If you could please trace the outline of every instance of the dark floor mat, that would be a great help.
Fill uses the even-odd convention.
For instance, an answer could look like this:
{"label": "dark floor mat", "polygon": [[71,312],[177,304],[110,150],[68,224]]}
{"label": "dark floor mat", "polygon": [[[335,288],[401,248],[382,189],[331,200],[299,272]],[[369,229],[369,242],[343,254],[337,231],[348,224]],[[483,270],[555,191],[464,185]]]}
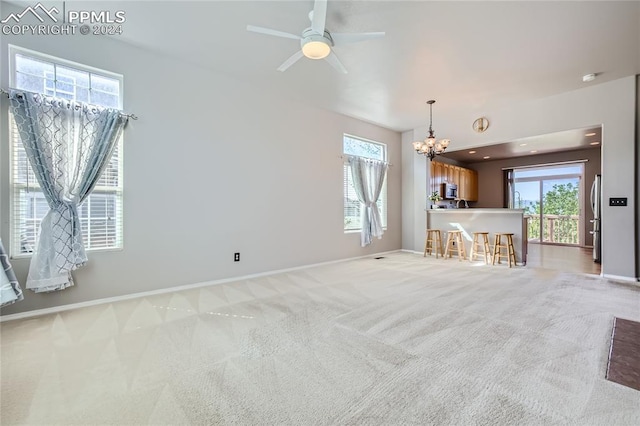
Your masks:
{"label": "dark floor mat", "polygon": [[640,391],[640,322],[632,321],[618,318],[614,318],[614,324],[606,379]]}

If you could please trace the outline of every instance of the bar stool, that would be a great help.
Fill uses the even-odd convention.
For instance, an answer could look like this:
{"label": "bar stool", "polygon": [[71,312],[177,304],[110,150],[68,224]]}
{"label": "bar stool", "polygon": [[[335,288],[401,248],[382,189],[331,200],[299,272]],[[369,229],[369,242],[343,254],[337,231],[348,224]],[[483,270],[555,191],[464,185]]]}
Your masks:
{"label": "bar stool", "polygon": [[[444,257],[446,259],[447,255],[450,259],[452,256],[452,251],[456,251],[460,262],[461,261],[466,259],[466,252],[465,247],[462,236],[462,231],[458,230],[451,230],[447,232],[447,239]],[[457,242],[457,248],[456,244]]]}
{"label": "bar stool", "polygon": [[[428,251],[430,256],[434,250],[435,251],[436,259],[438,258],[438,253],[443,256],[443,251],[441,233],[440,229],[427,229],[424,253],[423,257],[426,257]],[[434,247],[434,243],[436,244]]]}
{"label": "bar stool", "polygon": [[[476,260],[475,257],[478,256],[483,255],[485,264],[489,264],[489,256],[492,256],[488,237],[489,233],[487,232],[473,232],[473,240],[471,248],[470,259],[468,259],[472,262]],[[478,248],[482,248],[482,253],[478,253]],[[482,241],[479,240],[480,235],[482,237]]]}
{"label": "bar stool", "polygon": [[[512,264],[516,264],[515,252],[513,242],[513,233],[497,233],[495,237],[495,241],[493,253],[493,259],[492,263],[494,266],[497,258],[498,264],[500,264],[500,258],[507,258],[509,267],[511,268]],[[502,249],[506,250],[506,254],[502,254]],[[500,238],[505,237],[504,241]]]}

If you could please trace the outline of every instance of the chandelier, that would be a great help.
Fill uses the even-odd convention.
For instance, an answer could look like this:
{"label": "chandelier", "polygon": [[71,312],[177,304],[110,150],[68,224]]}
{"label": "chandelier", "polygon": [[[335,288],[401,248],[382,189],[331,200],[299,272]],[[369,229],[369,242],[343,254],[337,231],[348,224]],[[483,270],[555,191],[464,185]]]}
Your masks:
{"label": "chandelier", "polygon": [[436,140],[432,126],[432,106],[435,102],[435,100],[426,101],[430,108],[430,113],[429,136],[423,141],[419,141],[413,142],[413,146],[417,153],[425,155],[432,161],[435,156],[444,153],[450,142],[450,139],[442,139],[439,141]]}

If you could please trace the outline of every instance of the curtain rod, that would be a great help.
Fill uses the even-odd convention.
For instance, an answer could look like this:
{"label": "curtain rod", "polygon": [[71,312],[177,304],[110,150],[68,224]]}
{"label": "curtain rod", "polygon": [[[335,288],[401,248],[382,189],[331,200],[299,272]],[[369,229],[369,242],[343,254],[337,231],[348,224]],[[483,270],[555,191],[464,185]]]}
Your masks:
{"label": "curtain rod", "polygon": [[[129,114],[121,112],[120,114],[123,116],[133,120],[138,120],[138,118],[137,116],[133,114]],[[0,94],[3,94],[7,96],[7,98],[9,97],[9,93],[7,90],[0,88]],[[20,96],[19,94],[18,96]]]}
{"label": "curtain rod", "polygon": [[559,162],[549,163],[536,164],[532,165],[520,166],[507,167],[503,167],[502,170],[511,170],[522,169],[542,167],[548,166],[563,165],[579,163],[585,163],[589,161],[588,159],[583,159],[581,160],[576,160]]}
{"label": "curtain rod", "polygon": [[[340,155],[339,158],[343,159],[347,159],[351,157],[359,157],[355,155],[344,154],[346,155]],[[389,163],[388,164],[389,167],[393,166],[393,164]],[[360,157],[363,158],[368,158],[366,157]],[[379,161],[381,160],[377,160],[375,161]],[[374,160],[376,159],[371,159]]]}

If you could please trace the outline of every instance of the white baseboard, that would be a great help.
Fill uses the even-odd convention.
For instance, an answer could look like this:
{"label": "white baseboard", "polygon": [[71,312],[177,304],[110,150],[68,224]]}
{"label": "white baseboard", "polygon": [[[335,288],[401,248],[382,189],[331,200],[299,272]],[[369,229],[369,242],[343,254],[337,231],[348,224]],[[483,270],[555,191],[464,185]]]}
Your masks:
{"label": "white baseboard", "polygon": [[423,255],[423,252],[414,250],[402,249],[401,248],[400,252],[404,252],[408,253],[417,254]]}
{"label": "white baseboard", "polygon": [[621,276],[606,274],[602,274],[603,278],[615,281],[619,281],[627,283],[630,283],[638,285],[639,281],[640,283],[640,278]]}
{"label": "white baseboard", "polygon": [[142,292],[112,297],[105,298],[35,310],[8,315],[0,316],[0,322],[29,318],[81,308],[138,298],[192,289],[238,281],[262,277],[304,269],[309,268],[333,264],[354,260],[378,256],[397,252],[402,250],[393,250],[360,256],[317,263],[247,275],[233,277],[209,281]]}

